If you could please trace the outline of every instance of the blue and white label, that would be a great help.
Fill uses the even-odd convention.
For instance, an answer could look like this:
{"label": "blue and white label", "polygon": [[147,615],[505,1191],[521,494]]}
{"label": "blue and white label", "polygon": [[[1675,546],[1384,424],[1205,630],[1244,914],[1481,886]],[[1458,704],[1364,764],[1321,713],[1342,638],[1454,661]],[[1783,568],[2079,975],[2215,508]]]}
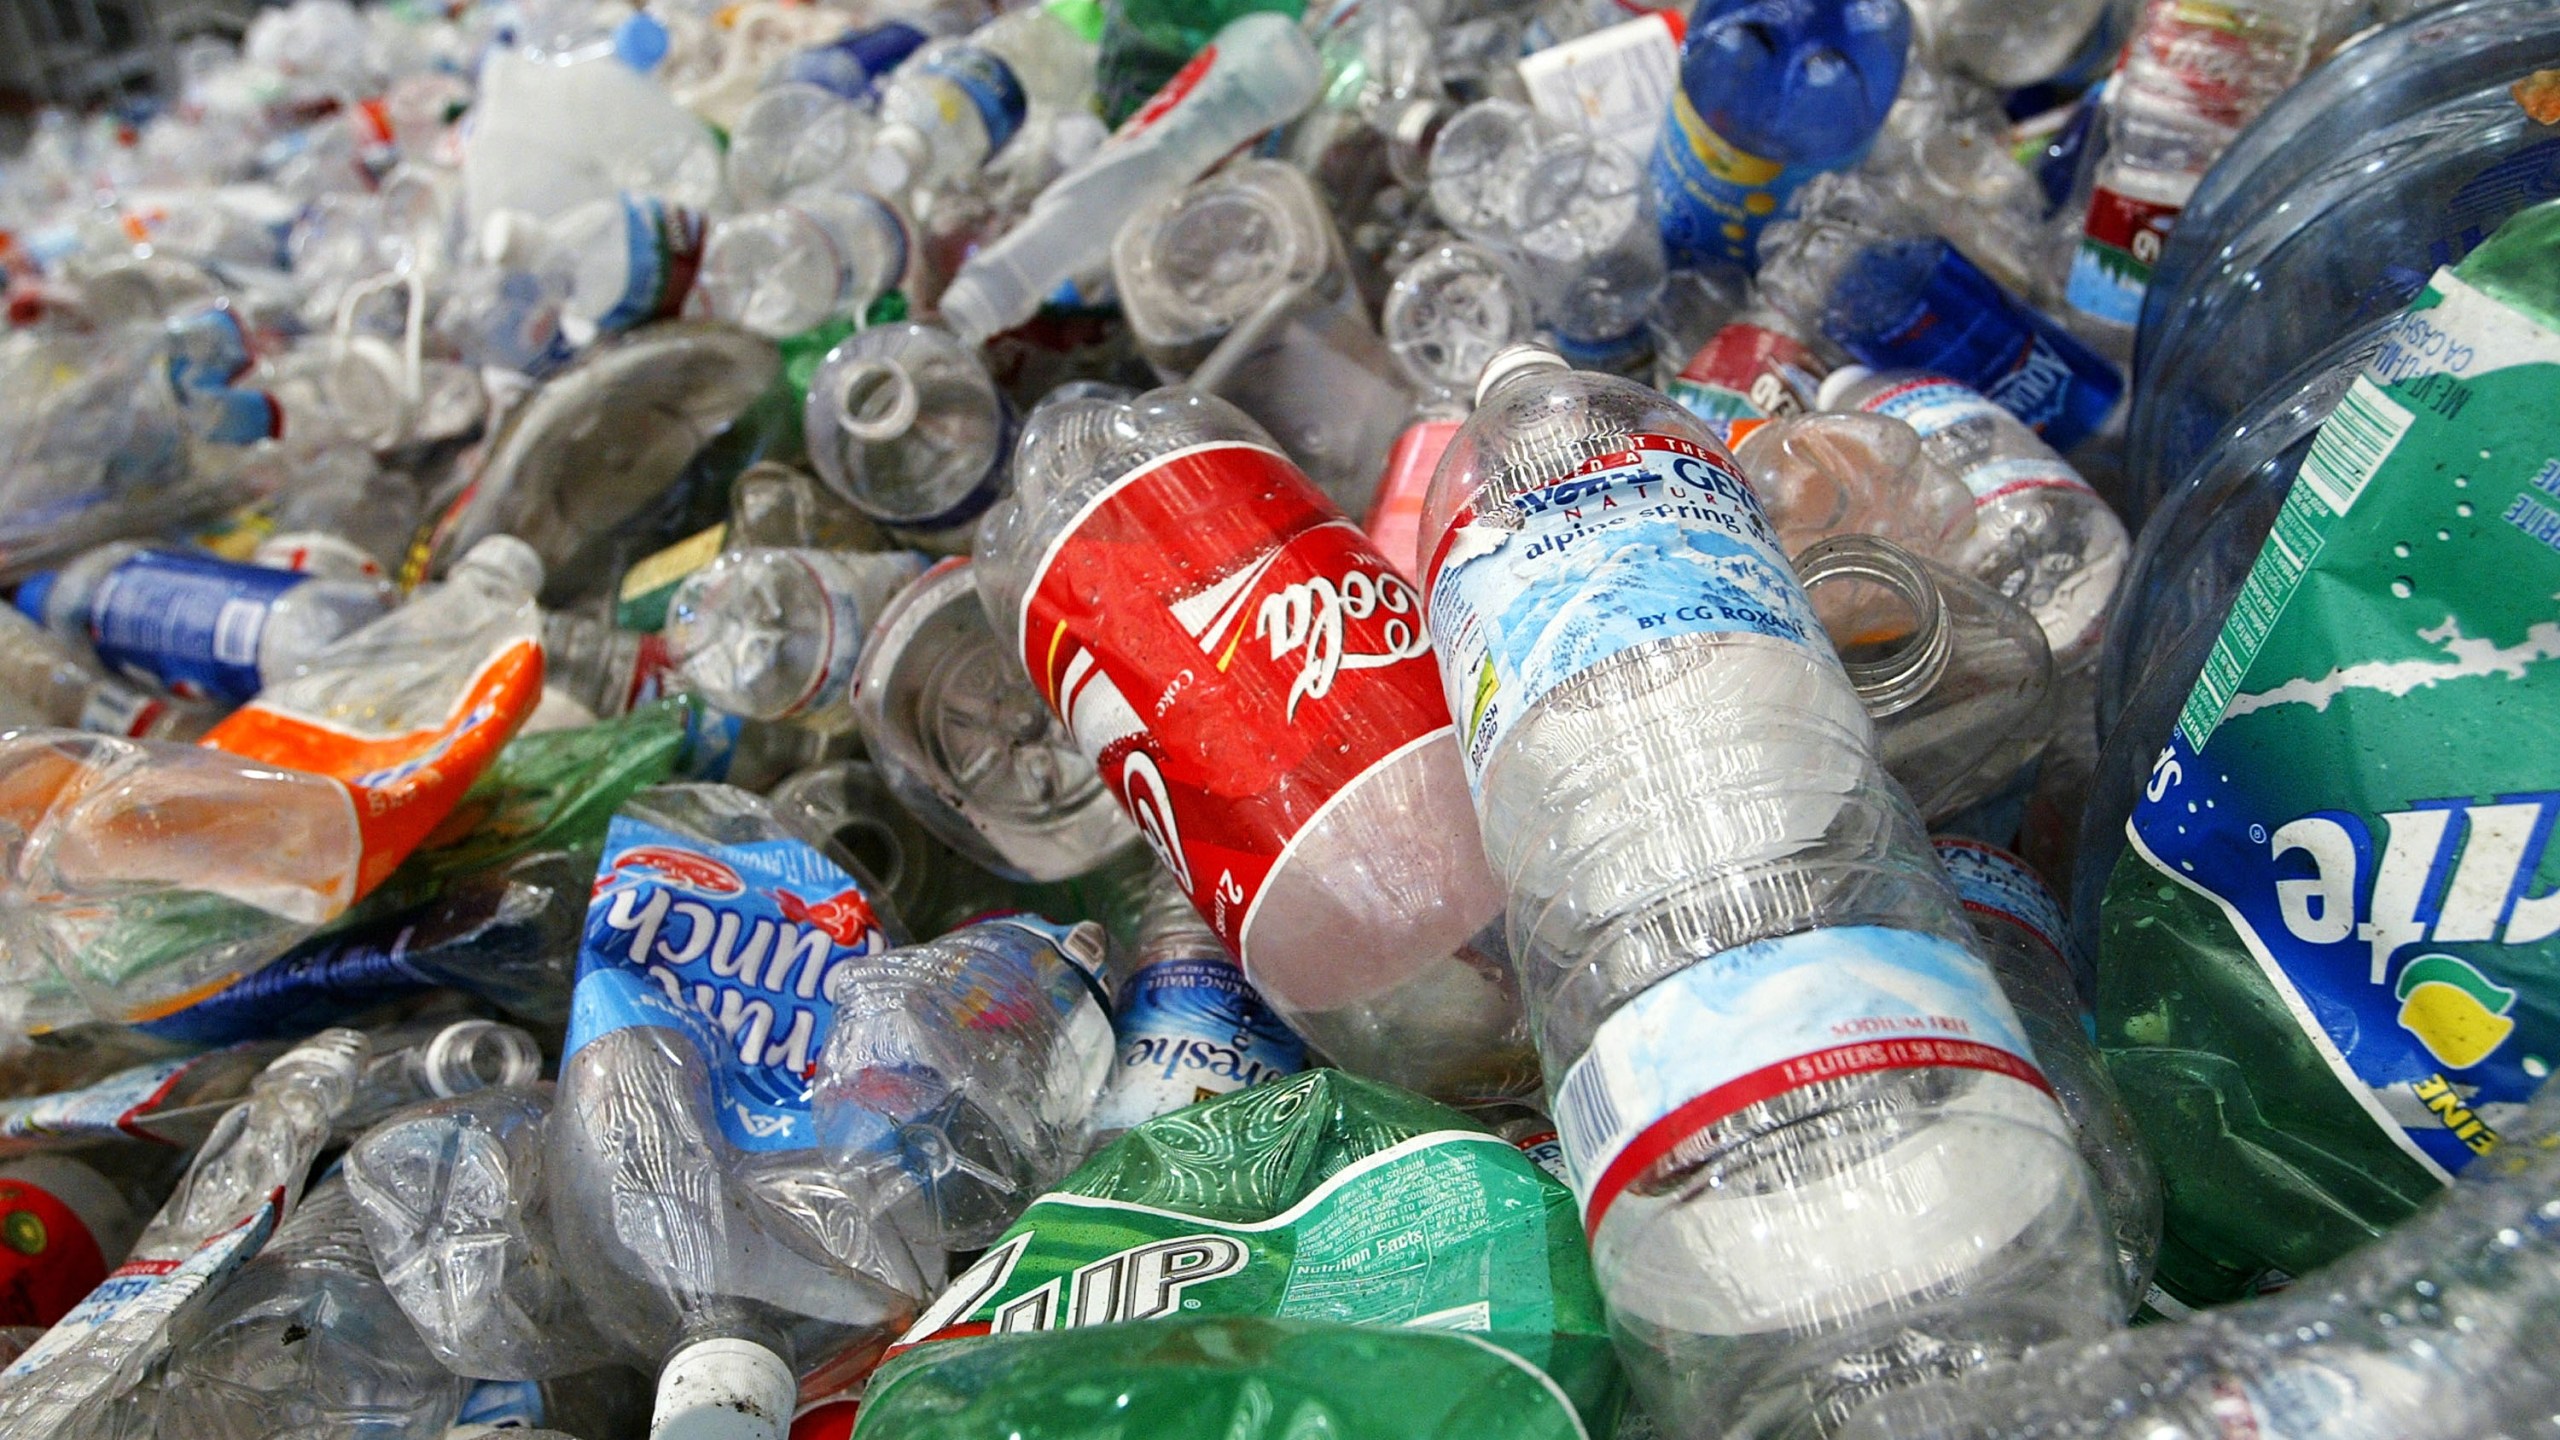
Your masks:
{"label": "blue and white label", "polygon": [[[1900,420],[1926,440],[1969,423],[2001,424],[2012,417],[2004,408],[1968,386],[1940,375],[1921,374],[1889,386],[1858,402],[1859,410]],[[2011,494],[2033,489],[2090,490],[2085,480],[2057,455],[2048,454],[1987,461],[1964,468],[1958,475],[1979,508]]]}
{"label": "blue and white label", "polygon": [[2035,871],[2020,858],[2003,849],[1969,839],[1940,836],[1931,842],[1962,904],[1969,911],[2004,920],[2040,941],[2059,959],[2065,955],[2064,941],[2069,931],[2055,897]]}
{"label": "blue and white label", "polygon": [[856,881],[810,845],[788,838],[718,846],[623,815],[611,822],[582,941],[566,1046],[571,1055],[605,1033],[634,1026],[673,1028],[717,1036],[713,1065],[721,1127],[731,1142],[751,1152],[804,1148],[815,1143],[808,1116],[809,1082],[834,1016],[826,984],[840,964],[890,948],[871,901]]}
{"label": "blue and white label", "polygon": [[1021,128],[1027,114],[1027,101],[1023,86],[1010,65],[995,54],[979,47],[964,45],[943,49],[918,62],[920,73],[942,81],[959,93],[978,115],[986,133],[988,154],[1000,151]]}
{"label": "blue and white label", "polygon": [[1987,1070],[2048,1089],[2017,1018],[1986,963],[1965,947],[1935,935],[1873,926],[1824,928],[1747,944],[1708,957],[1642,991],[1602,1022],[1557,1089],[1556,1122],[1588,1225],[1596,1230],[1611,1201],[1687,1138],[1756,1104],[1805,1086],[1890,1069],[1929,1067]]}
{"label": "blue and white label", "polygon": [[310,576],[175,551],[144,550],[111,568],[90,600],[88,619],[90,637],[101,659],[118,670],[190,697],[242,702],[254,697],[262,686],[258,663],[267,622],[277,599]]}
{"label": "blue and white label", "polygon": [[1233,962],[1218,956],[1164,960],[1139,970],[1120,999],[1117,1021],[1119,1052],[1108,1087],[1094,1114],[1096,1130],[1117,1132],[1198,1102],[1305,1069],[1305,1043],[1272,1012]]}
{"label": "blue and white label", "polygon": [[1745,152],[1712,129],[1684,93],[1676,91],[1654,142],[1651,169],[1663,244],[1673,267],[1700,268],[1720,264],[1754,268],[1760,232],[1807,180],[1830,169],[1854,166],[1864,157],[1864,147],[1830,165],[1791,165]]}
{"label": "blue and white label", "polygon": [[1557,687],[1631,649],[1703,633],[1740,632],[1762,635],[1830,658],[1830,645],[1752,488],[1723,454],[1675,436],[1636,434],[1583,463],[1575,473],[1482,510],[1468,506],[1441,540],[1429,567],[1429,620],[1470,786],[1480,790],[1485,767],[1509,727]]}

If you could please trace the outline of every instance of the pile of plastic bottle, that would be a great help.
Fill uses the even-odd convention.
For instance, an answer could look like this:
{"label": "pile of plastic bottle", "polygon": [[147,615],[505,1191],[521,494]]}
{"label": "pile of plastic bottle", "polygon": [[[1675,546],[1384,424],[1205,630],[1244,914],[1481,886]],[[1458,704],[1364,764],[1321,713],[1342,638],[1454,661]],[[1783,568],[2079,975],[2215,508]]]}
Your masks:
{"label": "pile of plastic bottle", "polygon": [[178,92],[39,120],[0,188],[0,1440],[1606,1440],[1612,1436],[2287,1440],[2550,1435],[2560,1406],[2560,1091],[2560,682],[2560,0],[1317,0],[296,0],[183,51]]}

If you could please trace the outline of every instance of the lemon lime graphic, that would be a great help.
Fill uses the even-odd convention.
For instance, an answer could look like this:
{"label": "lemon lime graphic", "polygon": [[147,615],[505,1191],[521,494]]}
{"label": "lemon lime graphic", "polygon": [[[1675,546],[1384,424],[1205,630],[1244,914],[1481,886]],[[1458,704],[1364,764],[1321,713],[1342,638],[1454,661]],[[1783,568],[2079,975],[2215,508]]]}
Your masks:
{"label": "lemon lime graphic", "polygon": [[1489,657],[1481,664],[1469,707],[1468,732],[1471,738],[1481,727],[1486,707],[1492,699],[1497,688],[1497,679]]}
{"label": "lemon lime graphic", "polygon": [[2467,963],[2451,955],[2435,954],[2415,958],[2403,971],[2393,991],[2402,1004],[2397,1019],[2445,1067],[2458,1070],[2477,1065],[2495,1051],[2515,1029],[2515,1021],[2506,1017],[2516,998],[2516,992],[2496,985]]}

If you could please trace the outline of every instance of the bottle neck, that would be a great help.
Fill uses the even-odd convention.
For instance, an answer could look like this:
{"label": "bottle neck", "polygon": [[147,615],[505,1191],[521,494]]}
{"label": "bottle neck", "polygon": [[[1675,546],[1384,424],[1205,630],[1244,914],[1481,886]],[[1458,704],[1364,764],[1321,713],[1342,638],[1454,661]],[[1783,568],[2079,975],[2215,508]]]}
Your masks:
{"label": "bottle neck", "polygon": [[[1840,601],[1832,609],[1850,616],[1856,626],[1849,635],[1832,635],[1848,677],[1871,718],[1882,719],[1911,707],[1931,691],[1948,666],[1952,637],[1941,590],[1922,564],[1901,547],[1871,535],[1838,535],[1816,543],[1796,558],[1796,568],[1809,597],[1823,586],[1839,586]],[[1859,594],[1855,586],[1871,587],[1869,593]],[[1826,610],[1817,596],[1817,613]]]}

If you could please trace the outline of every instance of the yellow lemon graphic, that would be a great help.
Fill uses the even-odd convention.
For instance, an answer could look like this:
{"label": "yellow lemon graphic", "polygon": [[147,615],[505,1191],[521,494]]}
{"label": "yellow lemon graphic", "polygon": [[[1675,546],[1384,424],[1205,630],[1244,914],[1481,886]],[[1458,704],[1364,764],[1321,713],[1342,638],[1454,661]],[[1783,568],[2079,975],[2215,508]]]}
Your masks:
{"label": "yellow lemon graphic", "polygon": [[2485,1061],[2517,1028],[2508,1015],[2517,993],[2493,983],[2468,964],[2450,955],[2419,956],[2403,972],[2393,992],[2402,1001],[2397,1022],[2417,1038],[2438,1062],[2450,1069],[2463,1070]]}

